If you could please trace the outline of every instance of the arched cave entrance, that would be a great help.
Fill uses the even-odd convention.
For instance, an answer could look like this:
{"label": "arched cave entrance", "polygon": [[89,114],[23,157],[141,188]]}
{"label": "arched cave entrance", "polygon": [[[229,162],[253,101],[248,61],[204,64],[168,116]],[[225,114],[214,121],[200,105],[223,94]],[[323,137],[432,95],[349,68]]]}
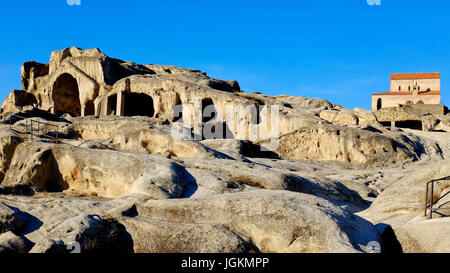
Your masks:
{"label": "arched cave entrance", "polygon": [[85,110],[84,115],[86,116],[90,116],[95,115],[95,106],[93,102],[94,101],[88,101],[85,106]]}
{"label": "arched cave entrance", "polygon": [[65,73],[60,75],[54,83],[53,90],[54,111],[56,115],[61,115],[65,113],[68,113],[73,116],[81,116],[81,106],[79,98],[79,91],[78,84],[75,78],[71,74]]}
{"label": "arched cave entrance", "polygon": [[215,119],[217,115],[216,109],[213,102],[211,98],[206,98],[202,100],[202,122],[204,123],[209,122]]}
{"label": "arched cave entrance", "polygon": [[124,99],[124,111],[123,116],[143,116],[154,117],[154,106],[152,97],[146,94],[142,93],[123,93]]}
{"label": "arched cave entrance", "polygon": [[176,100],[175,105],[172,109],[171,121],[174,122],[174,121],[179,122],[183,122],[183,107],[181,99],[178,93],[176,93]]}
{"label": "arched cave entrance", "polygon": [[382,107],[382,100],[380,97],[377,101],[377,110],[380,110]]}
{"label": "arched cave entrance", "polygon": [[[233,134],[227,124],[221,120],[218,120],[217,110],[211,98],[203,98],[202,101],[202,119],[203,127],[202,138],[203,140],[208,139],[226,139],[227,137],[231,139],[234,138]],[[209,132],[213,134],[211,136]]]}

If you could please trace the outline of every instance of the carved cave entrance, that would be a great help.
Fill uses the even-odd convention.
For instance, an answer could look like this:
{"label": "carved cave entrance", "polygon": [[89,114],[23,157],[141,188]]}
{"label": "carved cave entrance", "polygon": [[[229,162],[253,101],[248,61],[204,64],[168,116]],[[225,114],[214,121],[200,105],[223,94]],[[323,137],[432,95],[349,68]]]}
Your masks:
{"label": "carved cave entrance", "polygon": [[64,73],[58,77],[54,84],[53,88],[53,92],[54,110],[55,114],[60,115],[67,113],[75,117],[81,115],[81,106],[79,98],[79,91],[78,84],[75,78],[68,73]]}
{"label": "carved cave entrance", "polygon": [[397,121],[395,122],[395,126],[399,128],[406,128],[418,130],[422,130],[422,121],[418,120],[408,120],[404,121]]}
{"label": "carved cave entrance", "polygon": [[146,94],[140,93],[123,93],[124,99],[124,111],[123,116],[144,116],[153,117],[155,113],[153,101],[152,97]]}
{"label": "carved cave entrance", "polygon": [[115,94],[108,97],[107,106],[107,115],[115,115],[117,112],[117,94]]}
{"label": "carved cave entrance", "polygon": [[85,106],[85,110],[84,115],[86,116],[90,116],[95,115],[95,106],[93,102],[94,101],[88,101]]}
{"label": "carved cave entrance", "polygon": [[225,139],[229,138],[232,139],[233,135],[230,129],[226,123],[222,121],[218,120],[217,110],[211,98],[203,98],[201,104],[202,102],[202,119],[203,127],[202,138],[203,140],[210,139]]}

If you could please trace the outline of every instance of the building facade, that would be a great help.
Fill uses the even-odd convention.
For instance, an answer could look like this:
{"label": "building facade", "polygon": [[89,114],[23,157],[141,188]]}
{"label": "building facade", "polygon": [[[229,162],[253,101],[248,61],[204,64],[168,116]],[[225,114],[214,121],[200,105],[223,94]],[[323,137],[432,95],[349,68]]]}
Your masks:
{"label": "building facade", "polygon": [[382,108],[399,106],[403,105],[424,104],[440,104],[440,73],[401,73],[397,74],[391,74],[391,84],[390,91],[381,93],[372,94],[372,111],[378,110]]}

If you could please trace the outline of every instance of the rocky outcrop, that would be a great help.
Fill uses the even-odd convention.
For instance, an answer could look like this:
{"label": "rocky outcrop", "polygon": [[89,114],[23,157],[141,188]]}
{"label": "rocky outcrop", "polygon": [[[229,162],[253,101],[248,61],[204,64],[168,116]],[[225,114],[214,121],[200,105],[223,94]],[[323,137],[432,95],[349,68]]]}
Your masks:
{"label": "rocky outcrop", "polygon": [[13,155],[18,144],[24,141],[19,135],[11,131],[7,128],[0,128],[0,185],[2,180],[3,181],[5,174],[9,168]]}
{"label": "rocky outcrop", "polygon": [[375,115],[370,111],[358,108],[355,108],[355,112],[348,109],[342,109],[344,108],[338,109],[335,108],[331,109],[327,109],[320,112],[319,117],[329,122],[337,125],[354,126],[359,125],[363,126],[370,125],[375,125],[379,123]]}
{"label": "rocky outcrop", "polygon": [[49,236],[38,242],[30,252],[45,252],[50,253],[55,251],[58,245],[62,245],[61,242],[65,245],[75,242],[79,243],[80,249],[68,249],[74,251],[80,251],[80,253],[101,252],[125,253],[133,251],[133,243],[131,238],[122,225],[114,221],[103,219],[96,215],[81,215],[66,220],[52,229],[47,236]]}
{"label": "rocky outcrop", "polygon": [[[322,99],[288,96],[267,96],[257,92],[250,94],[242,91],[237,82],[210,78],[203,71],[163,65],[141,65],[108,57],[97,49],[83,50],[75,47],[52,52],[49,64],[26,62],[22,68],[22,91],[13,91],[2,105],[0,135],[0,252],[67,253],[79,246],[81,252],[224,253],[281,252],[371,252],[370,244],[380,242],[383,251],[428,252],[448,252],[448,220],[435,218],[430,220],[423,219],[424,182],[449,176],[447,163],[450,149],[446,116],[433,111],[420,112],[412,108],[384,109],[374,112],[356,108],[352,111]],[[436,186],[436,197],[447,197],[448,186]],[[46,124],[45,129],[28,127],[31,120]],[[445,205],[449,200],[444,198],[439,205]],[[209,108],[211,115],[202,115]]]}
{"label": "rocky outcrop", "polygon": [[217,224],[181,223],[153,220],[143,217],[136,218],[125,218],[120,221],[126,228],[126,229],[134,239],[134,252],[139,253],[246,253],[255,251],[255,248],[249,243],[223,225]]}
{"label": "rocky outcrop", "polygon": [[78,135],[84,140],[97,140],[105,141],[109,147],[115,150],[126,152],[150,154],[158,154],[166,157],[193,158],[211,158],[220,157],[224,158],[225,156],[211,150],[197,142],[189,140],[175,139],[171,136],[171,128],[168,126],[162,126],[165,121],[154,119],[149,120],[141,119],[129,119],[117,117],[109,117],[101,119],[75,119],[72,127],[74,134]]}
{"label": "rocky outcrop", "polygon": [[[95,195],[106,197],[117,197],[131,192],[149,195],[156,199],[182,197],[184,193],[194,182],[190,175],[185,171],[183,167],[174,162],[164,158],[138,155],[105,150],[95,150],[73,147],[66,145],[55,145],[31,143],[24,143],[18,147],[4,181],[2,185],[11,187],[21,185],[27,185],[36,192],[54,192],[66,190],[80,194]],[[27,158],[26,163],[21,159]]]}
{"label": "rocky outcrop", "polygon": [[0,233],[2,233],[10,231],[16,234],[20,234],[25,228],[26,224],[25,223],[18,213],[11,208],[2,203],[0,203]]}
{"label": "rocky outcrop", "polygon": [[4,233],[0,234],[0,254],[23,254],[27,253],[30,249],[30,246],[28,242],[23,238],[14,234],[14,233],[9,231],[9,232]]}
{"label": "rocky outcrop", "polygon": [[209,223],[226,225],[230,230],[251,242],[261,251],[266,252],[345,252],[366,251],[368,242],[378,240],[378,234],[371,225],[360,218],[351,215],[322,199],[308,195],[283,191],[253,191],[245,193],[224,194],[220,196],[203,199],[174,200],[170,202],[158,201],[148,201],[137,206],[139,214],[160,221],[168,221],[178,223]]}
{"label": "rocky outcrop", "polygon": [[404,145],[399,137],[395,139],[381,133],[346,127],[341,127],[329,125],[322,125],[299,129],[292,133],[280,136],[279,143],[276,151],[282,156],[293,159],[323,160],[338,161],[349,163],[366,165],[373,164],[383,165],[400,163],[410,160],[415,160],[420,156],[410,145],[412,141],[406,141]]}
{"label": "rocky outcrop", "polygon": [[34,95],[30,93],[20,90],[13,90],[7,97],[3,102],[1,108],[0,112],[0,116],[2,119],[6,118],[10,114],[26,110],[32,109],[33,105],[37,103],[37,101]]}
{"label": "rocky outcrop", "polygon": [[[448,162],[442,161],[440,162],[434,162],[432,167],[427,164],[422,164],[420,168],[409,170],[408,174],[386,188],[377,198],[373,203],[370,208],[358,214],[366,219],[368,219],[374,224],[384,227],[387,225],[391,226],[397,239],[401,245],[404,252],[450,252],[448,236],[442,234],[448,234],[448,223],[447,219],[439,219],[427,220],[424,216],[424,200],[426,187],[426,182],[435,179],[437,182],[434,189],[434,200],[446,194],[450,188],[450,182],[448,179],[450,175]],[[446,199],[442,199],[435,207],[442,205],[450,200],[448,195]]]}

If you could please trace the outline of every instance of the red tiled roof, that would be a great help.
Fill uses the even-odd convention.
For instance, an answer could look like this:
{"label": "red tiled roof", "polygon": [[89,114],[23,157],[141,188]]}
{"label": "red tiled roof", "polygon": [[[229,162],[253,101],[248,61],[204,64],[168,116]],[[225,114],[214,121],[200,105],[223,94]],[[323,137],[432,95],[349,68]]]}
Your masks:
{"label": "red tiled roof", "polygon": [[[390,92],[385,92],[372,94],[372,96],[375,95],[411,95],[414,93],[411,91],[388,91]],[[439,91],[419,91],[418,94],[421,95],[439,95],[442,93]]]}
{"label": "red tiled roof", "polygon": [[391,80],[402,80],[421,79],[440,79],[440,73],[394,73],[396,74],[391,74]]}

